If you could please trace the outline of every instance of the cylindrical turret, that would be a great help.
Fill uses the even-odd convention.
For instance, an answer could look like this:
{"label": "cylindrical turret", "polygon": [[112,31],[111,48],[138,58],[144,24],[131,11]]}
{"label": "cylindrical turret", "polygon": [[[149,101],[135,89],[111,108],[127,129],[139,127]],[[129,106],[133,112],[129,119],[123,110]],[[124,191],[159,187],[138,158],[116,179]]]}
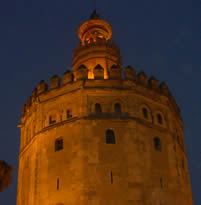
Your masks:
{"label": "cylindrical turret", "polygon": [[110,24],[104,20],[100,19],[98,14],[94,11],[90,19],[82,24],[78,29],[78,36],[81,40],[80,45],[75,49],[73,59],[73,69],[75,76],[75,81],[77,78],[77,71],[80,65],[84,64],[88,69],[88,79],[94,79],[94,68],[99,64],[104,70],[104,79],[108,79],[111,71],[111,66],[115,65],[122,68],[120,52],[119,48],[115,44],[115,43],[111,41],[112,32],[112,28]]}

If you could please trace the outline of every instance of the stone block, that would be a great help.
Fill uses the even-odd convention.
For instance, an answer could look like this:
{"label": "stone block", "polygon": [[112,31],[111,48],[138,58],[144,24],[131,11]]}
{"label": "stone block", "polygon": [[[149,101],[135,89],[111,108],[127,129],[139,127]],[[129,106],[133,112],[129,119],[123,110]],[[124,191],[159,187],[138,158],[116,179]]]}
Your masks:
{"label": "stone block", "polygon": [[61,84],[61,82],[60,78],[56,75],[54,75],[50,80],[50,89],[52,89],[59,88]]}
{"label": "stone block", "polygon": [[64,73],[63,76],[63,85],[69,83],[71,83],[73,80],[73,73],[69,71],[68,71]]}
{"label": "stone block", "polygon": [[37,87],[37,95],[41,94],[42,93],[47,91],[48,87],[47,83],[46,83],[43,79]]}
{"label": "stone block", "polygon": [[136,81],[136,73],[135,68],[134,70],[131,66],[127,66],[124,71],[125,76],[125,80],[129,80]]}

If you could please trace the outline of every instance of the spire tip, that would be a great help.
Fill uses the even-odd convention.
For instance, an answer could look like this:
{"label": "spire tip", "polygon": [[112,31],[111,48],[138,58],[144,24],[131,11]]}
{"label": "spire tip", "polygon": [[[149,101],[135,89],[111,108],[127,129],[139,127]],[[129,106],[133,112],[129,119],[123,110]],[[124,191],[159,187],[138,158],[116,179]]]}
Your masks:
{"label": "spire tip", "polygon": [[96,9],[94,9],[90,17],[90,19],[99,19],[101,17],[99,16],[101,15],[97,14]]}

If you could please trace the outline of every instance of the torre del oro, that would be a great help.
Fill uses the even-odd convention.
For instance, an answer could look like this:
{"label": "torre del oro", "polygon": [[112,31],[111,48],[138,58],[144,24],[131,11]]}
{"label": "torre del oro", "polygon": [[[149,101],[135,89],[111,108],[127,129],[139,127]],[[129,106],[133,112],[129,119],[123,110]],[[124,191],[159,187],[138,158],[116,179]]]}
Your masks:
{"label": "torre del oro", "polygon": [[17,205],[193,205],[189,173],[184,142],[182,119],[179,108],[167,85],[163,82],[159,82],[154,76],[148,77],[143,71],[138,72],[130,65],[123,69],[120,48],[111,40],[112,34],[112,26],[94,11],[89,19],[82,23],[77,32],[81,42],[75,49],[73,54],[72,67],[63,74],[62,78],[56,75],[51,78],[49,84],[42,80],[33,91],[31,95],[23,107],[20,126],[21,130],[17,199]]}

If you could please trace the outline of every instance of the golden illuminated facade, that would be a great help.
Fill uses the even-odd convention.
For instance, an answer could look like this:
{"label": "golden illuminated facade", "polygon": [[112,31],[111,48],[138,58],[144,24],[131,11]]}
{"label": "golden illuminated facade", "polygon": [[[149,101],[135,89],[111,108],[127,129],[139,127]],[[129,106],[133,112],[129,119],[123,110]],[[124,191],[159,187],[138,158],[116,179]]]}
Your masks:
{"label": "golden illuminated facade", "polygon": [[19,158],[19,171],[18,182],[17,205],[193,205],[183,133],[182,121],[179,108],[165,83],[160,83],[153,77],[148,79],[145,73],[141,72],[136,75],[136,71],[129,65],[122,71],[121,53],[115,43],[111,41],[112,31],[110,24],[103,20],[94,12],[89,20],[83,23],[78,30],[78,35],[81,40],[80,44],[74,51],[72,70],[64,73],[62,82],[58,76],[53,76],[50,81],[49,90],[46,82],[41,81],[24,106],[21,119],[21,140]]}

